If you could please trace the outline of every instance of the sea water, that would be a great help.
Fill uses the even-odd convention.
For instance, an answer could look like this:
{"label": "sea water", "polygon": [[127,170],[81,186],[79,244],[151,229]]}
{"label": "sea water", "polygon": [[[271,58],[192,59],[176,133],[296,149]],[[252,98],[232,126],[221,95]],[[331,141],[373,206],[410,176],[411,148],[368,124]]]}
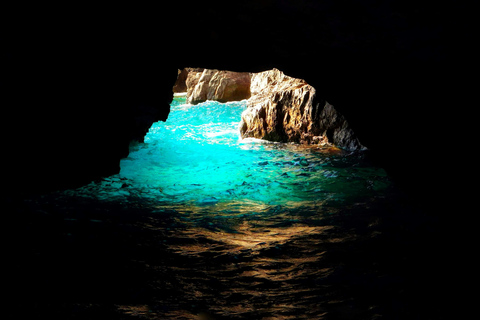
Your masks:
{"label": "sea water", "polygon": [[242,139],[239,133],[239,124],[242,112],[247,108],[246,100],[224,103],[209,101],[195,105],[185,103],[185,96],[180,96],[173,99],[169,116],[165,122],[160,121],[153,124],[146,135],[143,143],[132,143],[129,155],[120,162],[120,173],[67,193],[109,201],[143,201],[145,205],[175,208],[182,211],[186,208],[214,213],[257,213],[273,207],[286,209],[307,208],[318,211],[320,207],[328,211],[386,196],[392,188],[391,180],[383,169],[372,165],[364,151],[353,152],[332,147],[308,146],[291,143],[281,143],[249,138]]}
{"label": "sea water", "polygon": [[[73,297],[80,288],[104,288],[98,301],[114,302],[120,312],[130,315],[137,314],[160,319],[197,319],[202,315],[220,319],[372,319],[384,316],[410,318],[416,290],[404,285],[413,281],[410,262],[418,260],[415,238],[421,239],[413,221],[420,221],[417,214],[402,202],[386,172],[369,161],[367,153],[325,147],[271,142],[255,139],[241,139],[238,128],[242,112],[247,108],[246,101],[223,103],[209,101],[195,105],[185,104],[185,97],[174,97],[167,121],[154,123],[142,143],[131,144],[129,156],[122,160],[119,174],[38,201],[40,216],[53,210],[55,219],[64,219],[53,226],[64,225],[57,241],[49,242],[47,248],[60,243],[59,258],[71,251],[72,274],[84,274],[85,260],[95,266],[85,279],[96,279],[72,286]],[[103,272],[96,267],[102,265],[108,266]],[[82,298],[90,302],[90,293]]]}
{"label": "sea water", "polygon": [[381,194],[389,187],[390,181],[384,170],[371,165],[366,161],[361,153],[352,153],[338,149],[302,146],[297,144],[277,143],[256,139],[242,139],[239,134],[239,123],[241,114],[246,108],[246,101],[223,103],[208,101],[197,105],[185,104],[185,97],[175,97],[171,105],[171,110],[167,121],[154,123],[148,132],[143,143],[132,145],[129,156],[121,161],[121,170],[118,176],[123,181],[115,186],[124,188],[108,188],[111,184],[102,190],[104,196],[119,196],[135,193],[162,202],[194,206],[220,206],[224,209],[231,205],[237,206],[241,204],[249,206],[278,205],[289,207],[301,205],[313,205],[327,201],[336,202],[343,205]]}

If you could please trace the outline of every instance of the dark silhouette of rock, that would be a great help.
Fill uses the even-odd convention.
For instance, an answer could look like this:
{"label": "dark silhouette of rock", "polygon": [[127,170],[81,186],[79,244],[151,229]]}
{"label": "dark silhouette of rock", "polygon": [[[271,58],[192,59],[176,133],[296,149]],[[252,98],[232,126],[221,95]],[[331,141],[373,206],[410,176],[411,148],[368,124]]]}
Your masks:
{"label": "dark silhouette of rock", "polygon": [[179,70],[178,69],[178,74],[177,78],[173,87],[173,92],[176,93],[184,93],[188,91],[187,86],[187,79],[190,74],[197,73],[202,73],[204,69],[202,68],[186,68]]}
{"label": "dark silhouette of rock", "polygon": [[332,105],[326,102],[317,119],[313,119],[312,121],[318,120],[318,122],[314,122],[320,132],[330,141],[337,146],[350,150],[356,150],[365,149],[356,136],[354,132],[343,115],[340,114]]}

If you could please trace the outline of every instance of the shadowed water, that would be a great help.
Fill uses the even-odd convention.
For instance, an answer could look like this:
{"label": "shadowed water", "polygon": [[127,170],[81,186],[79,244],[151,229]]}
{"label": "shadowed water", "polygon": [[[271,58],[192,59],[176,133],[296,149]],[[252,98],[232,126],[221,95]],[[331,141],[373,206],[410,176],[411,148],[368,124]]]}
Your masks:
{"label": "shadowed water", "polygon": [[[53,292],[32,313],[43,311],[55,301],[60,301],[59,315],[82,312],[91,318],[152,319],[412,319],[424,314],[418,312],[421,302],[418,286],[424,270],[418,265],[423,252],[417,240],[423,239],[428,223],[404,202],[404,198],[397,192],[385,171],[371,164],[366,153],[352,153],[332,148],[309,147],[252,140],[241,140],[238,135],[239,116],[246,106],[244,102],[222,104],[210,101],[196,106],[187,105],[181,100],[174,100],[168,122],[154,124],[142,144],[132,145],[129,157],[121,161],[121,173],[75,190],[69,190],[26,201],[23,210],[31,215],[27,230],[38,242],[33,249],[39,256],[32,263],[43,267],[41,277],[28,279],[38,288],[49,286]],[[50,231],[47,239],[35,234]],[[34,289],[31,294],[41,295],[41,289]],[[53,260],[58,262],[54,268],[47,267]]]}

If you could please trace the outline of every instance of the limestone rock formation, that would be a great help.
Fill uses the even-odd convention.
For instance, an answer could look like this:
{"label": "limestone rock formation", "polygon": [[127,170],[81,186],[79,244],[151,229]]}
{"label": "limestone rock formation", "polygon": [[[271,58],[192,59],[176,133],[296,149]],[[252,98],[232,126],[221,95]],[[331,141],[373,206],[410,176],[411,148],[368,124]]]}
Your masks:
{"label": "limestone rock formation", "polygon": [[252,137],[274,141],[289,142],[295,142],[307,144],[325,144],[330,143],[336,146],[351,150],[358,150],[364,148],[357,138],[345,119],[329,102],[316,100],[316,89],[303,80],[290,77],[276,69],[268,71],[252,74],[251,89],[252,96],[248,101],[248,107],[242,114],[242,119],[240,125],[240,132],[243,137]]}
{"label": "limestone rock formation", "polygon": [[179,72],[173,91],[178,92],[187,92],[187,103],[195,104],[209,100],[224,102],[248,99],[247,108],[242,114],[240,126],[240,133],[243,138],[250,137],[281,142],[293,142],[305,144],[318,144],[322,145],[331,144],[345,149],[354,150],[364,149],[346,120],[334,107],[327,102],[316,97],[316,90],[304,80],[291,77],[276,69],[255,73],[223,71],[198,68],[185,68]]}
{"label": "limestone rock formation", "polygon": [[251,74],[247,72],[237,72],[196,68],[186,68],[180,72],[175,85],[174,92],[180,92],[184,87],[187,94],[187,103],[196,104],[208,100],[212,100],[221,102],[238,101],[250,98],[250,84]]}
{"label": "limestone rock formation", "polygon": [[[309,120],[308,115],[312,113],[313,99],[315,95],[315,89],[303,80],[294,78],[287,76],[277,69],[266,71],[252,75],[252,82],[251,89],[253,96],[248,101],[248,108],[242,115],[242,121],[240,127],[242,137],[252,137],[274,141],[309,143],[315,138],[312,134],[312,121]],[[314,139],[319,141],[319,136]]]}

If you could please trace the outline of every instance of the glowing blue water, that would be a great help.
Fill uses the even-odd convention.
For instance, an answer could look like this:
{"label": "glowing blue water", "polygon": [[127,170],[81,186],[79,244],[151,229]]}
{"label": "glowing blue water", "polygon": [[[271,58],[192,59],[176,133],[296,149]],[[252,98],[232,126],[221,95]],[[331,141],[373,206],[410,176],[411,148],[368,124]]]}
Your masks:
{"label": "glowing blue water", "polygon": [[161,206],[185,207],[226,212],[247,212],[269,209],[280,204],[283,208],[314,207],[342,207],[383,195],[389,188],[391,183],[384,170],[373,166],[366,161],[363,153],[349,153],[344,151],[281,143],[274,143],[256,139],[240,139],[238,127],[241,113],[246,109],[246,101],[223,103],[209,101],[196,105],[185,104],[185,98],[179,97],[172,101],[170,114],[167,121],[154,123],[147,134],[144,142],[131,145],[129,156],[121,161],[121,170],[118,174],[67,193],[106,200],[129,201],[147,200]]}
{"label": "glowing blue water", "polygon": [[154,123],[145,138],[145,143],[132,146],[128,158],[121,161],[120,177],[128,180],[126,187],[135,186],[159,201],[205,206],[237,203],[257,205],[284,205],[288,206],[311,205],[329,201],[351,202],[380,193],[388,187],[389,181],[384,171],[364,163],[361,155],[342,152],[331,153],[317,148],[309,148],[291,144],[272,143],[253,139],[241,140],[238,128],[241,113],[246,107],[246,101],[225,103],[209,101],[196,105],[184,104],[183,98],[175,98],[171,105],[171,111],[167,121]]}

